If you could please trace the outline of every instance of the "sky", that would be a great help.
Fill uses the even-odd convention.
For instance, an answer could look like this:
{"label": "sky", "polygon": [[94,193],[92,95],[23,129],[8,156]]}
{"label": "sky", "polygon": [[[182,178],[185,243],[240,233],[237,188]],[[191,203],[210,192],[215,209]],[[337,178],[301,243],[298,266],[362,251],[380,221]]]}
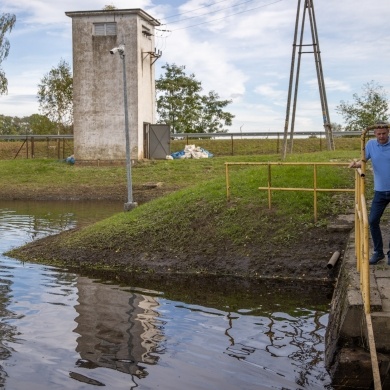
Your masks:
{"label": "sky", "polygon": [[[0,13],[14,13],[17,19],[15,28],[7,36],[11,46],[8,58],[1,64],[8,80],[8,95],[0,95],[0,114],[21,117],[39,113],[39,106],[37,98],[38,85],[43,77],[63,59],[72,66],[72,44],[71,19],[64,14],[68,11],[102,10],[105,5],[113,5],[119,9],[141,8],[162,23],[155,33],[155,46],[162,54],[155,64],[156,79],[163,75],[165,63],[185,66],[186,75],[193,74],[202,84],[204,94],[214,90],[221,99],[233,101],[224,109],[235,116],[232,126],[227,127],[229,132],[284,132],[298,0],[66,0],[0,0]],[[364,86],[372,80],[390,94],[390,33],[387,25],[390,18],[389,0],[313,0],[325,87],[331,123],[346,125],[336,110],[341,101],[354,103],[353,94],[362,95]],[[323,120],[313,53],[302,54],[294,131],[323,131]],[[310,24],[307,12],[303,44],[311,44]]]}

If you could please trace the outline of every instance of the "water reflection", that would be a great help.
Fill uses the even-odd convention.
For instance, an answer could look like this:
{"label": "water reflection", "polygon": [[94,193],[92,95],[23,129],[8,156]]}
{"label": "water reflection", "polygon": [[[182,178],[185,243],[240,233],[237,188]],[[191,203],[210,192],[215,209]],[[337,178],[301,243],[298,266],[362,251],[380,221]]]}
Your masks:
{"label": "water reflection", "polygon": [[[46,201],[0,201],[0,233],[3,243],[15,241],[15,245],[21,245],[21,239],[23,239],[22,244],[45,236],[76,227],[79,227],[122,211],[124,206],[117,203],[93,201],[83,202],[74,202],[68,201],[64,202]],[[8,245],[7,249],[11,249]]]}
{"label": "water reflection", "polygon": [[[312,292],[306,287],[297,293],[296,287],[286,283],[250,284],[244,280],[233,279],[184,277],[166,280],[157,277],[148,279],[105,273],[105,279],[72,273],[58,268],[20,262],[0,255],[0,388],[38,390],[89,389],[93,386],[105,386],[111,390],[128,389],[200,390],[221,389],[330,389],[330,381],[323,364],[325,327],[327,323],[328,290],[317,285]],[[54,204],[52,208],[39,202],[35,211],[31,205],[0,206],[0,248],[2,252],[32,239],[90,222],[94,218],[100,218],[104,207],[97,206],[98,211],[79,209],[74,206]]]}
{"label": "water reflection", "polygon": [[155,298],[139,294],[132,294],[114,287],[95,283],[86,277],[78,277],[77,284],[79,305],[75,307],[79,315],[76,319],[77,325],[75,332],[79,334],[76,351],[80,354],[81,358],[78,362],[77,366],[87,368],[104,367],[120,371],[141,378],[148,374],[138,363],[155,364],[158,360],[158,356],[153,354],[159,349],[159,342],[164,339],[158,319],[159,315],[157,309],[159,305]]}
{"label": "water reflection", "polygon": [[[11,349],[7,347],[7,343],[13,342],[17,333],[16,327],[7,322],[13,319],[16,319],[16,315],[7,309],[7,304],[11,298],[12,288],[12,280],[10,277],[12,274],[13,267],[7,266],[9,267],[0,267],[0,316],[1,320],[0,325],[0,360],[7,360],[11,355]],[[7,374],[2,365],[0,367],[0,387],[4,389]]]}

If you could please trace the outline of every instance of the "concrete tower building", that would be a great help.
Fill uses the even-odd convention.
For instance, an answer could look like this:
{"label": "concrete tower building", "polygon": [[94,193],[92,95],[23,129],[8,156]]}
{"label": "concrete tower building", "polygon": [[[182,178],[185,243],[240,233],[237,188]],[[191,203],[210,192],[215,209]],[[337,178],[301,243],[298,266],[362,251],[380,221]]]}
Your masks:
{"label": "concrete tower building", "polygon": [[[124,74],[126,74],[129,140],[131,159],[144,159],[145,135],[149,124],[155,123],[155,78],[154,63],[161,54],[155,50],[154,39],[154,27],[161,25],[158,21],[141,9],[110,10],[65,12],[72,20],[73,54],[73,95],[74,117],[74,146],[75,156],[78,161],[93,160],[105,161],[122,160],[126,158]],[[124,61],[118,53],[110,54],[110,50],[124,44],[125,50]],[[125,63],[125,72],[122,70]]]}

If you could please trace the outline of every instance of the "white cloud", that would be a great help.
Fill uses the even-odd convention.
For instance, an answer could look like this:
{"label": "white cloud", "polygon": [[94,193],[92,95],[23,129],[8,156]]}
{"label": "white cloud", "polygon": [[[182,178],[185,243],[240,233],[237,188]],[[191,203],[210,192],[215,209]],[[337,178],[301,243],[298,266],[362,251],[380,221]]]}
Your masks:
{"label": "white cloud", "polygon": [[[243,124],[246,131],[264,129],[279,131],[284,126],[297,2],[264,0],[254,2],[216,1],[212,7],[199,8],[209,4],[202,0],[172,0],[164,2],[149,0],[120,0],[116,1],[96,0],[72,0],[61,3],[50,0],[2,0],[2,12],[14,12],[17,17],[17,25],[10,35],[11,51],[8,59],[2,64],[9,81],[9,97],[0,96],[1,114],[18,115],[37,112],[36,93],[40,78],[63,58],[71,63],[72,59],[71,36],[71,19],[65,16],[66,11],[102,9],[105,5],[113,3],[117,8],[141,8],[164,23],[156,33],[156,48],[162,50],[162,56],[156,63],[157,78],[161,73],[161,66],[166,63],[185,65],[187,73],[194,73],[206,92],[214,90],[224,99],[233,99],[233,103],[226,108],[236,116],[231,131],[237,131]],[[390,92],[390,76],[388,70],[390,36],[385,28],[390,16],[389,0],[376,0],[374,5],[364,0],[323,0],[315,2],[315,11],[325,83],[331,119],[338,118],[334,110],[341,100],[350,100],[354,92],[359,93],[362,86],[373,79]],[[318,94],[318,88],[313,56],[305,53],[302,57],[296,122],[302,130],[322,129],[322,117]],[[308,17],[305,31],[310,32]],[[311,36],[305,34],[305,41]],[[192,18],[202,14],[201,18]]]}
{"label": "white cloud", "polygon": [[264,84],[259,86],[255,88],[255,92],[263,96],[268,99],[274,99],[278,100],[285,96],[286,95],[285,91],[274,88],[278,85],[275,83],[267,83],[269,84]]}

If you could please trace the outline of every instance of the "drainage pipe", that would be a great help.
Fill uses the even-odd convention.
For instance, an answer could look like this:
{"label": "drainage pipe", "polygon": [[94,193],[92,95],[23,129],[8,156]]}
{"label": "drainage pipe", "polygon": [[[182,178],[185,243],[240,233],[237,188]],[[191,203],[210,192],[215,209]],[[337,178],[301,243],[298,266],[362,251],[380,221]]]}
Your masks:
{"label": "drainage pipe", "polygon": [[332,269],[339,258],[340,257],[340,253],[341,252],[337,251],[335,252],[334,252],[332,256],[328,262],[327,267],[328,269]]}

